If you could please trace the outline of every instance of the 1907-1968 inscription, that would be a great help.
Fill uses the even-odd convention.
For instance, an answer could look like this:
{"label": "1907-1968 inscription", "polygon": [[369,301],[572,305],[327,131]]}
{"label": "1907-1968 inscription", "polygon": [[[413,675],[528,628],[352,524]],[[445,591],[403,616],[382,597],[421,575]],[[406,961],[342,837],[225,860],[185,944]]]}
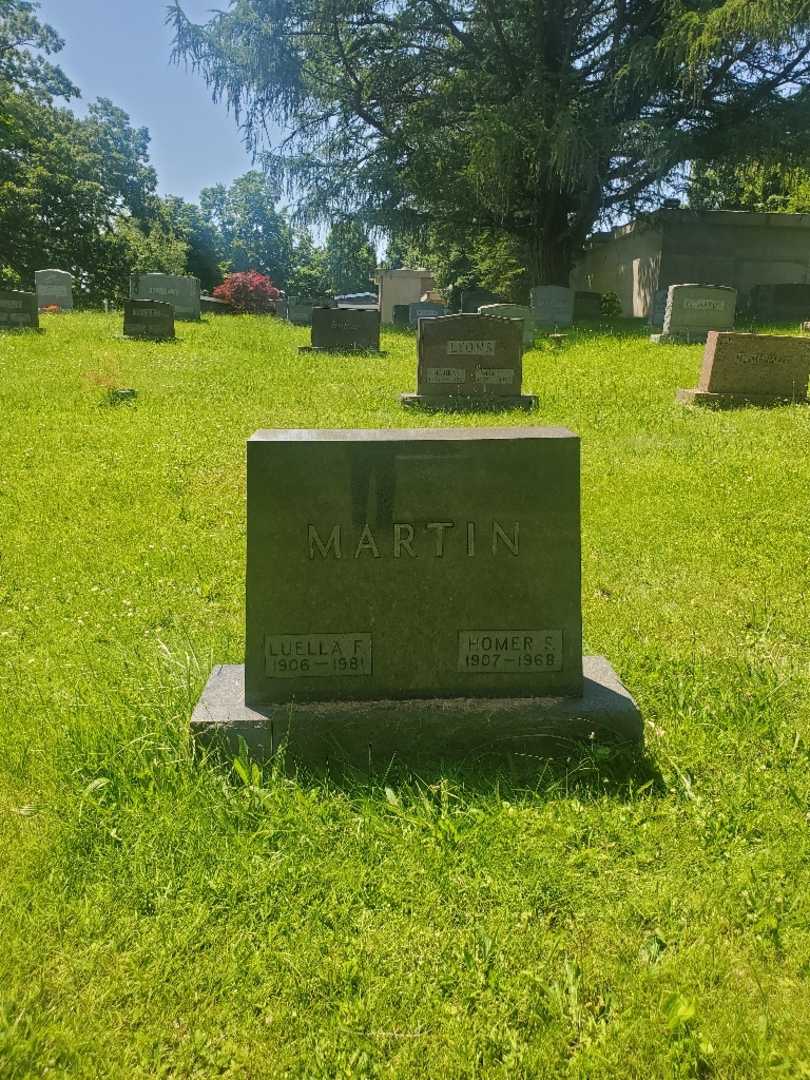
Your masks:
{"label": "1907-1968 inscription", "polygon": [[531,630],[500,629],[496,630],[461,630],[458,634],[458,670],[466,673],[513,674],[523,671],[561,671],[563,662],[563,635],[561,630]]}

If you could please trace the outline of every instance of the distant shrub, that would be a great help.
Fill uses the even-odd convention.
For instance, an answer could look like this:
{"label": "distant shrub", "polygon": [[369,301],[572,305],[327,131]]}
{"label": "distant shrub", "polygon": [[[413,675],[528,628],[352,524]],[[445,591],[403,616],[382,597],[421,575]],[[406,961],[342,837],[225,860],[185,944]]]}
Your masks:
{"label": "distant shrub", "polygon": [[236,313],[267,314],[275,311],[275,302],[280,296],[280,291],[273,284],[271,279],[255,271],[229,274],[222,283],[213,290],[213,297],[229,302]]}
{"label": "distant shrub", "polygon": [[617,294],[613,291],[608,291],[602,294],[600,305],[601,316],[610,318],[622,316],[622,307],[621,302]]}

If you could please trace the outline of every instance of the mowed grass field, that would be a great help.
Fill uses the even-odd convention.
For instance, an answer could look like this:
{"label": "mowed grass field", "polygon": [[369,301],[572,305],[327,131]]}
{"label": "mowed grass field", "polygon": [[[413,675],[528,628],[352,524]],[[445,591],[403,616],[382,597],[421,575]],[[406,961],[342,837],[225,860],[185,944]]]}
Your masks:
{"label": "mowed grass field", "polygon": [[[309,331],[251,317],[179,324],[177,344],[124,342],[119,315],[43,317],[44,334],[0,337],[0,1077],[300,1077],[499,1078],[810,1077],[810,407],[716,413],[677,406],[675,388],[695,386],[702,347],[653,346],[640,325],[574,330],[562,351],[535,349],[526,355],[524,389],[541,397],[536,414],[425,416],[402,411],[396,394],[415,389],[415,338],[406,332],[385,334],[383,359],[297,354]],[[242,661],[246,438],[259,427],[388,427],[528,424],[568,425],[583,439],[583,593],[586,651],[607,655],[643,710],[647,752],[635,761],[599,748],[538,769],[531,783],[504,772],[333,779],[203,760],[189,744],[188,717],[214,663]],[[136,405],[104,404],[110,386],[137,387]]]}

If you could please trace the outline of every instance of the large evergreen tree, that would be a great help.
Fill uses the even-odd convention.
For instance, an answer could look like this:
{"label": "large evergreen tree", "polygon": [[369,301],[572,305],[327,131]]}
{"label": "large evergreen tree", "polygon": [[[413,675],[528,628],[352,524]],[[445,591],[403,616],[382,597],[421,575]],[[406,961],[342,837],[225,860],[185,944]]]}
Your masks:
{"label": "large evergreen tree", "polygon": [[177,0],[170,14],[176,33],[175,56],[199,69],[217,99],[225,99],[243,125],[251,145],[260,146],[274,121],[287,135],[269,158],[307,207],[327,215],[356,211],[368,225],[409,229],[424,225],[505,232],[525,254],[530,280],[563,283],[585,237],[599,218],[637,209],[684,161],[727,158],[775,140],[787,131],[807,134],[810,43],[807,0],[492,0],[234,0],[202,26],[192,25]]}

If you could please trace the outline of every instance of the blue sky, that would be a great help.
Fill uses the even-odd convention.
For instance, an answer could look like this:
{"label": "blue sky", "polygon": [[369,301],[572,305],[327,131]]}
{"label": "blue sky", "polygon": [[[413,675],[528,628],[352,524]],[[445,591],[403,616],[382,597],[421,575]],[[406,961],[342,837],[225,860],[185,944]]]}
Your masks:
{"label": "blue sky", "polygon": [[[82,98],[71,106],[79,113],[96,97],[108,97],[128,113],[134,126],[149,128],[152,138],[150,157],[158,173],[160,190],[164,194],[177,194],[195,202],[201,189],[221,181],[227,183],[251,168],[251,162],[241,143],[236,124],[223,105],[214,106],[202,78],[170,64],[171,30],[164,23],[168,0],[40,0],[40,17],[58,31],[67,44],[55,59],[82,92]],[[227,0],[181,0],[181,6],[194,21],[206,21],[206,13],[214,7],[227,8]]]}

